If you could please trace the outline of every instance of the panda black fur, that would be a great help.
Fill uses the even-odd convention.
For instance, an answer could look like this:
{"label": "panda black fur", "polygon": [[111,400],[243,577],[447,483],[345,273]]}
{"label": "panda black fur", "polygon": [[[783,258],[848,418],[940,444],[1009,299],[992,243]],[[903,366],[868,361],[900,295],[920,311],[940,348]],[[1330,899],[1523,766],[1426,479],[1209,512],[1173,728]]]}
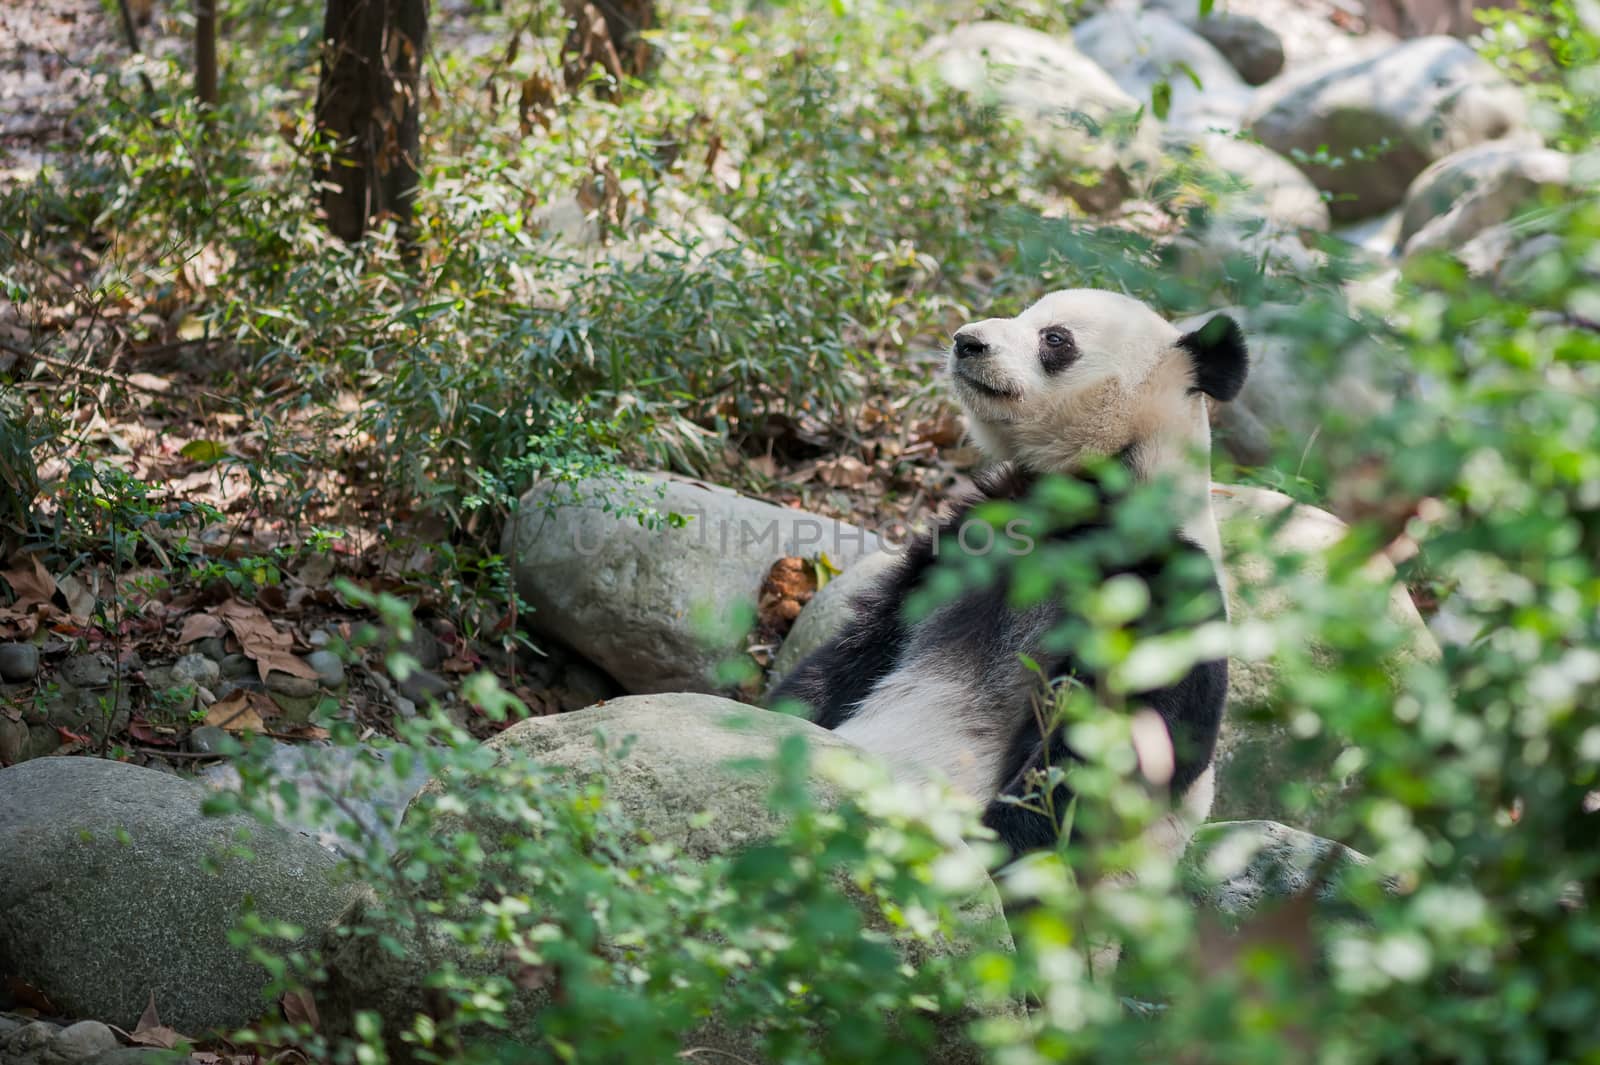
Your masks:
{"label": "panda black fur", "polygon": [[[1044,534],[1046,544],[1103,535],[1114,499],[1084,465],[1093,457],[1113,458],[1140,480],[1163,477],[1175,484],[1184,516],[1178,537],[1131,552],[1103,569],[1104,577],[1133,573],[1151,589],[1152,617],[1163,615],[1163,593],[1180,594],[1167,579],[1184,556],[1210,565],[1200,617],[1225,617],[1219,540],[1209,501],[1207,397],[1224,402],[1238,394],[1248,369],[1244,340],[1235,322],[1220,315],[1186,336],[1136,299],[1098,290],[1069,290],[1046,296],[1016,318],[977,322],[958,330],[949,357],[949,371],[975,441],[998,465],[977,479],[976,489],[856,601],[853,618],[833,639],[802,661],[774,692],[772,701],[797,700],[810,706],[813,720],[906,769],[944,777],[985,806],[984,821],[1016,855],[1054,844],[1059,825],[1026,807],[998,799],[1035,791],[1033,771],[1047,764],[1066,765],[1071,755],[1061,731],[1043,734],[1035,707],[1039,679],[1020,659],[1027,654],[1052,680],[1089,674],[1072,650],[1050,646],[1045,638],[1065,613],[1059,605],[1012,608],[1004,581],[970,589],[916,621],[907,620],[905,605],[936,563],[940,538],[961,529],[976,505],[993,500],[1025,500],[1043,475],[1064,475],[1089,481],[1102,505],[1100,515]],[[1221,658],[1199,663],[1170,687],[1135,694],[1138,703],[1160,715],[1173,742],[1172,796],[1189,822],[1204,819],[1212,799],[1211,762],[1227,693],[1227,663]],[[1057,794],[1053,809],[1066,810],[1066,794]]]}

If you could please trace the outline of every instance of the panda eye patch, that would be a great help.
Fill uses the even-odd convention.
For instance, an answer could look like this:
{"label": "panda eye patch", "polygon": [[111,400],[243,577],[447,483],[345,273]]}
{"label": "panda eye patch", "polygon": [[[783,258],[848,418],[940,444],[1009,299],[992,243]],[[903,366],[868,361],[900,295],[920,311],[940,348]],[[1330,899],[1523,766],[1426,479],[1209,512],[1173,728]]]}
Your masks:
{"label": "panda eye patch", "polygon": [[1039,359],[1044,370],[1048,373],[1053,374],[1061,371],[1077,359],[1078,352],[1074,338],[1070,330],[1060,326],[1050,326],[1040,331]]}

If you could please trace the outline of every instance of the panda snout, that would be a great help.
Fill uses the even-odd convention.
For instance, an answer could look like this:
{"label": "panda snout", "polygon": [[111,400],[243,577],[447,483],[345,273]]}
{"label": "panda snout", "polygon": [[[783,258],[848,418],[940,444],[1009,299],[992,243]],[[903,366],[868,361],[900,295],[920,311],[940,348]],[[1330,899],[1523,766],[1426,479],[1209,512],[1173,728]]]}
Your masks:
{"label": "panda snout", "polygon": [[954,337],[954,353],[957,359],[968,359],[982,357],[988,355],[990,351],[989,344],[975,335],[958,333]]}

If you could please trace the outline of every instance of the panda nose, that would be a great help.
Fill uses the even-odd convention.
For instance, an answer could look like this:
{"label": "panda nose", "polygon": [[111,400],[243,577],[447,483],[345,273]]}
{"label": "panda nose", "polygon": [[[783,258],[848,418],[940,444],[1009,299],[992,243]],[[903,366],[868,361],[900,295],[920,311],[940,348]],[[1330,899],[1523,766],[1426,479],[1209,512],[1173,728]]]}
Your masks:
{"label": "panda nose", "polygon": [[965,359],[985,356],[989,351],[988,344],[975,336],[958,334],[955,338],[954,352],[958,359]]}

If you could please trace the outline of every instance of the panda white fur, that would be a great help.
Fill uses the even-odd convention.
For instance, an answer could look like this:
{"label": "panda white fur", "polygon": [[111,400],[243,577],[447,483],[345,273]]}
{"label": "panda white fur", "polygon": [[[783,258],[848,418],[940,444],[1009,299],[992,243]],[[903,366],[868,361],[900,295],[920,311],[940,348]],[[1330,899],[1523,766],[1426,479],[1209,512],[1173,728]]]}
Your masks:
{"label": "panda white fur", "polygon": [[[1023,500],[1043,474],[1085,478],[1084,462],[1095,455],[1121,461],[1136,481],[1162,477],[1174,484],[1183,513],[1176,540],[1104,572],[1134,573],[1146,579],[1159,613],[1160,577],[1177,555],[1209,560],[1205,608],[1213,618],[1225,616],[1218,530],[1209,504],[1209,430],[1206,397],[1225,402],[1238,394],[1247,373],[1246,345],[1237,324],[1222,315],[1185,335],[1145,305],[1120,293],[1070,289],[1046,296],[1015,318],[993,318],[967,325],[956,332],[947,367],[976,444],[999,465],[978,479],[978,492],[958,505],[928,536],[912,541],[896,564],[856,601],[853,619],[833,639],[802,661],[774,692],[773,703],[795,699],[809,706],[813,720],[905,769],[946,779],[984,805],[984,820],[1016,856],[1054,844],[1060,828],[1049,817],[998,797],[1036,792],[1039,767],[1068,764],[1072,754],[1059,730],[1044,735],[1035,708],[1039,680],[1020,657],[1027,654],[1054,681],[1070,676],[1092,680],[1081,660],[1045,639],[1063,613],[1049,604],[1019,610],[1009,605],[1004,584],[969,590],[917,620],[903,609],[937,562],[939,537],[962,528],[974,506],[987,500]],[[1204,819],[1213,798],[1211,762],[1227,691],[1226,659],[1197,663],[1176,685],[1137,694],[1137,702],[1159,713],[1172,740],[1174,763],[1169,785],[1177,811],[1165,822],[1168,845],[1181,848],[1189,825]],[[1066,541],[1107,527],[1097,519],[1048,534]],[[1053,809],[1068,808],[1063,784]]]}

